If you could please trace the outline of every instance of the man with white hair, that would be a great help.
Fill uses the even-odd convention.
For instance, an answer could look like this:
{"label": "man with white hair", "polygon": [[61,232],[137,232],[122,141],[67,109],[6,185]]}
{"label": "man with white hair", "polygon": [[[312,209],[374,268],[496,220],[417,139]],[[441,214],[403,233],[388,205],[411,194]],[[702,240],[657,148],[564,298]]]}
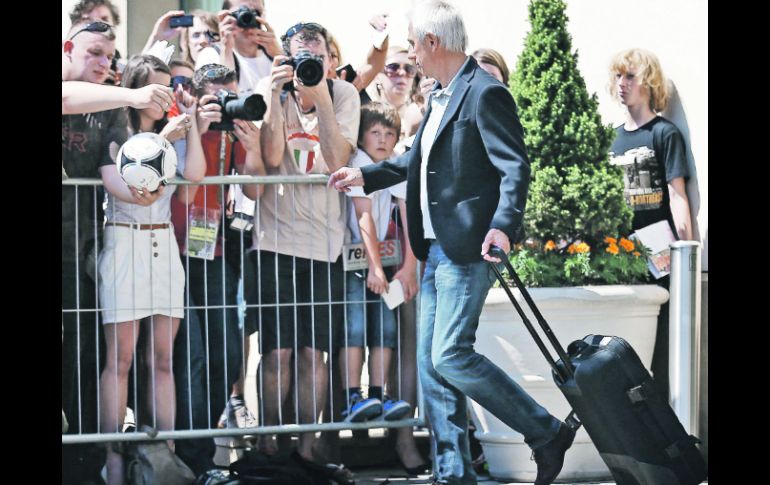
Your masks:
{"label": "man with white hair", "polygon": [[328,183],[345,192],[353,185],[362,186],[368,194],[407,179],[407,207],[410,240],[416,257],[427,262],[422,283],[421,315],[418,342],[418,363],[426,411],[433,430],[434,484],[476,484],[469,451],[466,395],[470,397],[522,435],[533,450],[538,469],[535,485],[550,485],[561,470],[565,452],[571,445],[576,433],[533,400],[516,382],[473,348],[478,321],[487,292],[495,278],[488,262],[500,262],[487,253],[493,244],[507,253],[521,226],[530,176],[530,170],[514,101],[505,86],[481,69],[473,58],[465,54],[467,37],[463,21],[456,8],[444,1],[432,0],[419,4],[412,12],[409,28],[409,56],[427,75],[439,81],[431,94],[425,118],[418,129],[412,149],[400,157],[361,169],[344,167],[333,174]]}

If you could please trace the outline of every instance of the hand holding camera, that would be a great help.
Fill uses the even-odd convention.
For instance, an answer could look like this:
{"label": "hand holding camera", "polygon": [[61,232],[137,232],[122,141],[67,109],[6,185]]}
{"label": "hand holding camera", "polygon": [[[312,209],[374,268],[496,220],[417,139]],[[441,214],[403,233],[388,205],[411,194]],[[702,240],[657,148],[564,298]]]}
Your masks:
{"label": "hand holding camera", "polygon": [[288,62],[286,61],[292,59],[284,55],[279,55],[274,58],[273,65],[271,72],[271,89],[274,94],[280,92],[286,83],[290,83],[294,76],[294,70],[292,62]]}
{"label": "hand holding camera", "polygon": [[251,152],[258,152],[260,149],[260,131],[254,122],[235,119],[233,121],[235,134],[242,144],[246,151]]}
{"label": "hand holding camera", "polygon": [[224,48],[232,50],[234,46],[234,32],[236,25],[236,20],[231,16],[229,11],[225,10],[221,10],[217,15],[219,22],[218,26],[220,37],[220,41]]}
{"label": "hand holding camera", "polygon": [[216,101],[216,96],[212,94],[206,94],[199,99],[198,116],[198,128],[201,135],[205,133],[209,130],[211,123],[216,123],[221,122],[222,118],[221,107]]}
{"label": "hand holding camera", "polygon": [[[294,57],[283,58],[280,62],[280,65],[288,65],[292,66],[298,86],[309,87],[316,86],[324,79],[325,75],[323,61],[322,57],[312,54],[309,50],[300,49]],[[283,89],[287,91],[293,91],[295,87],[294,83],[287,83],[283,85]]]}
{"label": "hand holding camera", "polygon": [[[179,20],[174,20],[185,17],[183,10],[173,10],[167,12],[156,20],[151,37],[157,41],[164,40],[170,40],[178,36],[180,32]],[[173,19],[174,24],[175,25],[170,25]]]}
{"label": "hand holding camera", "polygon": [[283,54],[283,50],[276,34],[270,24],[261,17],[257,17],[258,22],[265,28],[263,29],[257,29],[253,30],[254,37],[257,44],[262,47],[265,52],[271,57]]}

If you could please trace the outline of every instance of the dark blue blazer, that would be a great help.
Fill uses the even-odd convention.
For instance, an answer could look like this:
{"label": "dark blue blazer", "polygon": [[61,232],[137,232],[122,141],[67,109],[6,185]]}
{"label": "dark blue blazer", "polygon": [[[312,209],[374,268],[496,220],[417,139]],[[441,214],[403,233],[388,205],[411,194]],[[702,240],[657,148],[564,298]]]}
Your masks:
{"label": "dark blue blazer", "polygon": [[454,262],[462,264],[481,261],[481,245],[489,229],[495,228],[504,232],[513,243],[522,223],[530,176],[530,169],[523,138],[523,131],[517,115],[514,100],[505,86],[481,69],[471,56],[461,69],[455,88],[441,122],[427,161],[421,158],[421,137],[430,113],[430,106],[418,129],[412,149],[395,159],[362,168],[366,194],[407,180],[407,204],[408,231],[413,252],[420,261],[427,258],[430,243],[424,238],[420,202],[420,166],[427,162],[427,187],[430,215],[436,238],[447,256]]}

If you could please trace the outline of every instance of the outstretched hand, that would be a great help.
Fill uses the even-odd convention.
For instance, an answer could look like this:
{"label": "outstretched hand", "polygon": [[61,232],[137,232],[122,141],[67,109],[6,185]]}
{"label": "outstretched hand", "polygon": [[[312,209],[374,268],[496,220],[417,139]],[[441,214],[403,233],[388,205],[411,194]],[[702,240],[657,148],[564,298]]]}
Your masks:
{"label": "outstretched hand", "polygon": [[342,167],[330,175],[327,187],[332,187],[339,192],[350,192],[350,186],[364,186],[364,180],[360,168]]}

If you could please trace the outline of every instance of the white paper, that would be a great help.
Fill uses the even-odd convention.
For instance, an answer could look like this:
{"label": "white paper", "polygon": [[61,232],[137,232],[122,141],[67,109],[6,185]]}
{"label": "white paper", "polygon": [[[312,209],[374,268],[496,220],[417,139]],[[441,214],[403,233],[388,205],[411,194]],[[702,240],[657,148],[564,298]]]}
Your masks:
{"label": "white paper", "polygon": [[652,253],[658,253],[668,248],[671,243],[676,241],[676,240],[666,219],[658,222],[637,230],[636,229],[636,234],[643,244],[650,249]]}
{"label": "white paper", "polygon": [[381,294],[382,297],[389,309],[393,310],[402,303],[403,303],[405,299],[402,285],[399,279],[395,279],[389,283],[389,290]]}
{"label": "white paper", "polygon": [[664,277],[670,273],[670,243],[677,241],[667,221],[663,220],[639,229],[632,235],[643,243],[643,245],[650,249],[650,254],[648,258],[648,267],[652,275],[657,279]]}
{"label": "white paper", "polygon": [[371,194],[367,196],[362,186],[349,186],[350,191],[345,194],[349,197],[367,197],[371,198]]}
{"label": "white paper", "polygon": [[385,28],[382,32],[375,29],[372,30],[371,39],[373,47],[378,50],[381,50],[384,40],[388,37],[389,33],[389,29]]}

